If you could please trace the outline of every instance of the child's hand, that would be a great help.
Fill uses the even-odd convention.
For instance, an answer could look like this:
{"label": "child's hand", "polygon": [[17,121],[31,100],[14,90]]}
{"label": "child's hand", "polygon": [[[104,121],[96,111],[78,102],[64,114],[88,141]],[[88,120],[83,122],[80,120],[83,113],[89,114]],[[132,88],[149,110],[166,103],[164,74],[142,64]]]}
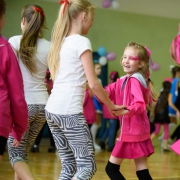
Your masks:
{"label": "child's hand", "polygon": [[128,114],[129,110],[128,110],[124,108],[120,110],[114,110],[113,109],[112,114],[116,116],[120,116]]}
{"label": "child's hand", "polygon": [[15,139],[14,140],[12,144],[12,147],[13,145],[16,149],[19,145],[21,143]]}
{"label": "child's hand", "polygon": [[120,111],[126,108],[126,106],[122,105],[121,106],[113,104],[112,105],[109,109],[110,112],[112,116],[115,116],[115,113],[112,111]]}

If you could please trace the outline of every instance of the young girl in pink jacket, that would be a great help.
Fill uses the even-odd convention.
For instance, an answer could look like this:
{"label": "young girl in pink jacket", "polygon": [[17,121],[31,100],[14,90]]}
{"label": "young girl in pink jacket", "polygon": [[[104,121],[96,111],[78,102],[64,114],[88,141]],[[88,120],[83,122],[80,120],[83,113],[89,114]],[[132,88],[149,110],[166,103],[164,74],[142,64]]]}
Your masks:
{"label": "young girl in pink jacket", "polygon": [[1,31],[4,25],[5,21],[6,4],[4,0],[1,0],[0,3],[0,163],[2,158],[5,148],[9,134],[10,132],[14,139],[11,145],[16,148],[19,144],[21,140],[23,133],[26,131],[28,122],[28,114],[27,105],[25,101],[22,75],[15,55],[8,41],[4,39],[1,35]]}
{"label": "young girl in pink jacket", "polygon": [[151,82],[149,78],[150,74],[149,69],[149,63],[152,62],[150,57],[151,53],[147,48],[137,43],[131,42],[127,46],[122,57],[121,61],[124,71],[127,75],[123,76],[114,83],[109,85],[106,90],[109,95],[110,99],[114,101],[116,105],[117,104],[126,106],[126,108],[122,110],[118,111],[114,111],[114,115],[118,116],[121,124],[121,128],[119,136],[116,143],[106,167],[106,172],[111,180],[125,180],[124,176],[120,173],[120,166],[124,159],[134,159],[136,167],[136,173],[139,180],[153,180],[149,173],[147,163],[147,157],[154,153],[154,151],[150,137],[150,126],[146,110],[146,104],[151,103],[155,96],[153,92],[150,88]]}

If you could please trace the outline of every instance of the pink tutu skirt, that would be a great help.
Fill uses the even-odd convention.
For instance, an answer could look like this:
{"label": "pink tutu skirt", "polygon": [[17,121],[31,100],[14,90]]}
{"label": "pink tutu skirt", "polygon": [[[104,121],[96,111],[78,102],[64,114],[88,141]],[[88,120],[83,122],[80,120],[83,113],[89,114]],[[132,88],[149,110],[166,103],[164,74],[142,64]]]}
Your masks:
{"label": "pink tutu skirt", "polygon": [[116,143],[111,155],[117,158],[121,158],[134,159],[139,158],[144,156],[148,157],[152,154],[154,153],[154,149],[152,143],[153,142],[149,139],[141,142],[128,142],[116,141]]}

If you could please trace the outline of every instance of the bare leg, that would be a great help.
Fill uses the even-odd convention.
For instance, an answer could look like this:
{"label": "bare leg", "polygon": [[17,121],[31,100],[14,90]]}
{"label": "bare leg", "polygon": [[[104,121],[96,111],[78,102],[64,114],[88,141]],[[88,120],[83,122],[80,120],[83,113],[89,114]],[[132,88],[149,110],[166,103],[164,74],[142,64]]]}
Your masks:
{"label": "bare leg", "polygon": [[164,149],[168,149],[168,140],[165,140],[164,138]]}
{"label": "bare leg", "polygon": [[122,163],[124,159],[120,158],[117,158],[111,155],[109,161],[114,164],[121,165],[121,163]]}
{"label": "bare leg", "polygon": [[17,162],[14,164],[14,169],[16,174],[15,175],[15,180],[35,180],[35,179],[30,169],[28,164],[24,162],[19,162],[21,161]]}
{"label": "bare leg", "polygon": [[137,171],[145,169],[148,169],[147,164],[147,157],[142,157],[140,158],[134,159],[136,165],[136,169]]}
{"label": "bare leg", "polygon": [[21,180],[16,173],[15,174],[15,180]]}

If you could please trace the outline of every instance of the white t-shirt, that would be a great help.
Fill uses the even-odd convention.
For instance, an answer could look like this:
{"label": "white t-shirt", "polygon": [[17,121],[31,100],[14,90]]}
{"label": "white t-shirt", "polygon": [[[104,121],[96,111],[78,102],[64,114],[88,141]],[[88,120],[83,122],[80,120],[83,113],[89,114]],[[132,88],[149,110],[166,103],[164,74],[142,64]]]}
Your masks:
{"label": "white t-shirt", "polygon": [[[46,104],[48,97],[48,95],[46,85],[44,82],[44,80],[47,68],[48,68],[47,63],[47,56],[50,49],[51,43],[48,41],[42,38],[39,38],[37,42],[37,54],[36,52],[35,57],[37,68],[37,73],[32,76],[28,69],[26,67],[21,60],[20,58],[20,56],[18,61],[19,63],[23,78],[24,86],[25,97],[27,104]],[[10,38],[9,41],[13,48],[19,51],[20,47],[20,41],[22,37],[21,35],[19,36],[15,36]]]}
{"label": "white t-shirt", "polygon": [[92,50],[90,41],[87,38],[77,34],[75,35],[69,36],[64,39],[60,53],[60,61],[59,66],[54,82],[53,88],[52,90],[46,106],[46,110],[51,113],[56,114],[64,115],[71,114],[75,114],[83,112],[83,105],[84,93],[86,85],[86,78],[82,62],[80,58],[81,55],[84,51],[89,50],[93,51]]}

